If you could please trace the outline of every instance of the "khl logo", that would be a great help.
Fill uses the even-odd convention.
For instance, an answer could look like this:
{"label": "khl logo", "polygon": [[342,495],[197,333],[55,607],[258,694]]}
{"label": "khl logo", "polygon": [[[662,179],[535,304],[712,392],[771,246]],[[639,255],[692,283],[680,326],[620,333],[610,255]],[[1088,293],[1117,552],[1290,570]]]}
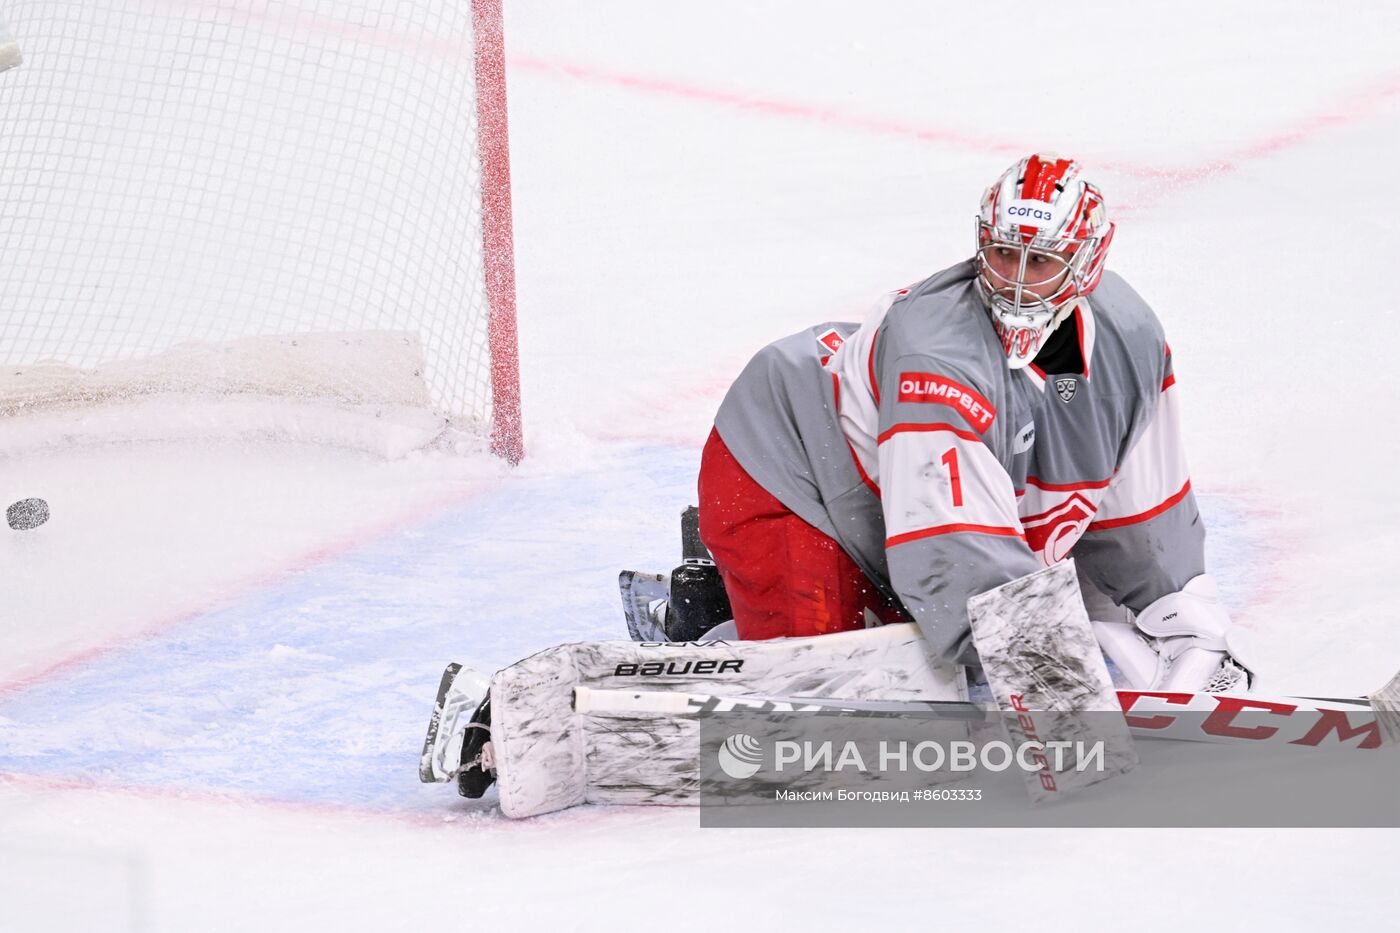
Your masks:
{"label": "khl logo", "polygon": [[717,756],[721,770],[729,777],[735,779],[748,779],[759,771],[762,766],[762,748],[758,740],[748,734],[738,733],[727,738],[718,750]]}

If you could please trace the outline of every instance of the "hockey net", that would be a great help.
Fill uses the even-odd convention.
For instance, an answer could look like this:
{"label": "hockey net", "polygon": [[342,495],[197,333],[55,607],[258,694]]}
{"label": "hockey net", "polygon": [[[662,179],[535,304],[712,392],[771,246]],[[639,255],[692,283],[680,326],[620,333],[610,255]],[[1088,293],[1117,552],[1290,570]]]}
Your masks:
{"label": "hockey net", "polygon": [[24,62],[0,75],[0,410],[11,445],[75,434],[263,432],[395,452],[425,446],[486,447],[514,462],[521,450],[500,0],[11,0],[4,12]]}

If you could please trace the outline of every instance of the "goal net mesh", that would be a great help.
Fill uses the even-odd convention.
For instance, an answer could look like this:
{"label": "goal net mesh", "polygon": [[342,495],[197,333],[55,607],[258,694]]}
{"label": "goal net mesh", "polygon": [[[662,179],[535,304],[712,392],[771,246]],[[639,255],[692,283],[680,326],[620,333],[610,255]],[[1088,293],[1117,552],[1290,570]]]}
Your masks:
{"label": "goal net mesh", "polygon": [[24,62],[0,78],[0,415],[104,398],[127,398],[176,391],[329,398],[345,405],[427,406],[455,425],[484,434],[492,419],[490,340],[471,0],[10,0],[5,16],[24,53]]}

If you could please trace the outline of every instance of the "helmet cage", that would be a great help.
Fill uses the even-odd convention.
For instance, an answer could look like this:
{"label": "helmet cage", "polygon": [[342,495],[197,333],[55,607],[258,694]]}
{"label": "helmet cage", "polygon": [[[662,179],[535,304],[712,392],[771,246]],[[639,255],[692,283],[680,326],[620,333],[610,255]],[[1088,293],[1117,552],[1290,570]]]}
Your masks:
{"label": "helmet cage", "polygon": [[[1021,368],[1031,363],[1047,336],[1072,313],[1075,307],[1098,283],[1113,230],[1110,224],[1105,235],[1079,238],[1040,236],[999,227],[977,218],[976,286],[991,315],[1011,368]],[[1042,296],[1031,289],[1063,277],[1063,281],[1051,294]]]}
{"label": "helmet cage", "polygon": [[[1097,187],[1081,177],[1078,162],[1042,151],[1023,159],[1006,170],[983,194],[976,226],[975,287],[984,302],[1013,369],[1029,365],[1045,339],[1098,286],[1115,226],[1107,217],[1103,198]],[[1052,289],[1043,286],[1062,276]]]}

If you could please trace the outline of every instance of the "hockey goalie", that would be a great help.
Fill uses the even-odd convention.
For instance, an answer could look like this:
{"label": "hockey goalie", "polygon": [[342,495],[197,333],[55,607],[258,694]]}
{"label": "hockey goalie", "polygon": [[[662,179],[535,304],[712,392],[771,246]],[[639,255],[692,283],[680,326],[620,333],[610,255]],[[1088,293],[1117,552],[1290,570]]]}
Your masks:
{"label": "hockey goalie", "polygon": [[551,647],[486,679],[452,665],[444,677],[419,773],[424,781],[452,781],[471,798],[497,780],[504,813],[520,817],[586,801],[683,802],[695,775],[683,749],[687,719],[653,706],[648,717],[603,721],[627,691],[889,700],[966,700],[969,681],[998,680],[1009,645],[1042,635],[1073,656],[1074,632],[1090,633],[1080,696],[1041,697],[1041,702],[1111,709],[1113,686],[1187,693],[1250,690],[1254,669],[1203,562],[1204,526],[1193,495],[1180,436],[1171,351],[1153,309],[1104,264],[1115,230],[1099,190],[1073,160],[1037,153],[1013,164],[982,196],[972,257],[884,298],[863,324],[821,324],[763,348],[738,377],[718,411],[699,469],[698,541],[672,577],[623,574],[632,640]]}

